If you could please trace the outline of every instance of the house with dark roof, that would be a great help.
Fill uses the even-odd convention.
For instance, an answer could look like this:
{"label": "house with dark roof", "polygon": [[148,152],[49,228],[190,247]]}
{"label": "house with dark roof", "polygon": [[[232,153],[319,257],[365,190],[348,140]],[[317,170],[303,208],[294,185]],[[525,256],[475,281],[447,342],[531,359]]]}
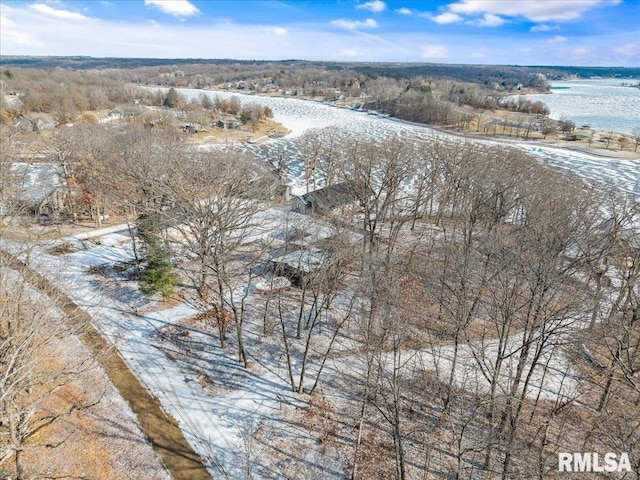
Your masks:
{"label": "house with dark roof", "polygon": [[216,126],[219,128],[224,129],[238,129],[242,126],[242,122],[239,120],[235,118],[228,119],[224,118],[226,119],[221,119],[216,122]]}
{"label": "house with dark roof", "polygon": [[296,250],[270,260],[272,270],[276,276],[284,277],[289,279],[294,286],[301,287],[310,282],[313,278],[315,274],[323,268],[330,266],[327,254],[322,250],[318,248]]}
{"label": "house with dark roof", "polygon": [[352,204],[358,200],[352,189],[349,188],[347,183],[341,183],[332,185],[301,195],[294,197],[292,209],[297,212],[302,213],[325,213],[336,208],[346,206]]}

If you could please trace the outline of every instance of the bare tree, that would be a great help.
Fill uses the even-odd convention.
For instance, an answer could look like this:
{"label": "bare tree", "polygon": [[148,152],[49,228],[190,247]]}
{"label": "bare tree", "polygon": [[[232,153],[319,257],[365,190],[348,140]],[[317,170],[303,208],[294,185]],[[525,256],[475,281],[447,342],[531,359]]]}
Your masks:
{"label": "bare tree", "polygon": [[640,368],[640,307],[637,286],[640,279],[640,236],[636,225],[638,214],[637,205],[633,205],[632,210],[622,217],[615,218],[611,226],[617,230],[617,236],[611,259],[615,288],[610,288],[609,296],[611,303],[605,316],[601,323],[602,337],[608,363],[608,371],[607,380],[603,390],[598,409],[602,411],[606,406],[615,381],[625,382],[634,390],[640,400],[640,383],[637,378]]}
{"label": "bare tree", "polygon": [[0,132],[3,147],[0,150],[0,226],[4,226],[5,220],[10,214],[17,200],[16,194],[18,190],[17,179],[13,170],[14,156],[14,141],[12,132],[2,125]]}
{"label": "bare tree", "polygon": [[163,185],[163,192],[174,207],[162,213],[168,222],[180,233],[172,242],[179,253],[188,255],[196,261],[194,267],[187,266],[186,272],[192,280],[200,300],[215,318],[218,327],[221,345],[225,346],[225,333],[229,312],[235,324],[237,336],[239,361],[246,366],[248,362],[243,342],[244,300],[248,291],[239,289],[238,280],[247,272],[239,272],[233,260],[243,242],[259,224],[254,215],[264,206],[260,201],[268,200],[272,178],[256,163],[234,150],[194,153],[185,164],[173,165]]}
{"label": "bare tree", "polygon": [[359,212],[362,216],[364,236],[363,250],[375,248],[383,228],[387,228],[387,247],[392,245],[391,239],[397,236],[400,227],[410,217],[411,203],[409,197],[401,187],[410,176],[411,166],[406,144],[397,137],[383,143],[370,140],[353,140],[345,144],[343,160],[343,179],[352,195],[357,199]]}
{"label": "bare tree", "polygon": [[634,152],[636,152],[638,147],[640,144],[640,127],[634,127],[632,131],[632,137],[634,144]]}
{"label": "bare tree", "polygon": [[50,298],[45,298],[30,287],[16,270],[9,270],[3,266],[6,259],[3,254],[0,263],[0,473],[6,468],[5,472],[12,472],[11,477],[20,480],[37,476],[42,472],[32,472],[27,459],[30,452],[54,449],[61,445],[72,435],[72,431],[61,437],[47,435],[47,431],[55,424],[62,422],[73,413],[94,406],[100,399],[100,392],[96,392],[90,400],[78,398],[67,402],[51,402],[57,393],[94,364],[85,358],[60,361],[51,361],[59,346],[71,333],[62,320],[50,307]]}
{"label": "bare tree", "polygon": [[309,182],[312,181],[312,190],[317,190],[317,180],[316,171],[323,147],[323,142],[319,132],[316,130],[309,130],[302,135],[301,142],[301,153],[302,157],[301,161],[304,162],[304,166],[305,170],[304,177],[306,181],[306,192],[309,193]]}

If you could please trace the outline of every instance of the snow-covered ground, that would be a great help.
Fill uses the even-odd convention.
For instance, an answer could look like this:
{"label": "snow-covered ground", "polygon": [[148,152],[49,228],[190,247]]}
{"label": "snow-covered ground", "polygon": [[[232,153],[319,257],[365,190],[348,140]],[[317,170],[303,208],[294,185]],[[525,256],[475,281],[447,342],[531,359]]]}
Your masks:
{"label": "snow-covered ground", "polygon": [[[88,268],[92,266],[112,265],[133,259],[133,251],[127,240],[127,227],[123,225],[91,235],[97,245],[64,255],[52,255],[46,252],[52,245],[41,244],[31,258],[31,266],[57,282],[72,300],[91,315],[96,326],[115,344],[125,360],[145,384],[160,400],[164,408],[176,418],[193,448],[210,462],[208,467],[216,478],[222,473],[229,478],[241,478],[243,433],[248,424],[255,426],[267,421],[272,429],[284,423],[282,405],[301,405],[300,397],[291,393],[283,366],[252,359],[256,369],[243,370],[230,353],[213,347],[197,353],[203,360],[202,364],[210,363],[230,377],[237,376],[232,389],[214,394],[182,363],[167,355],[159,335],[167,328],[196,313],[196,309],[185,303],[168,308],[141,295],[134,282],[111,280],[106,284],[97,281]],[[271,107],[277,120],[293,131],[287,137],[262,144],[247,144],[243,147],[262,157],[282,151],[293,160],[289,173],[298,194],[304,190],[300,157],[300,135],[312,128],[338,127],[357,134],[379,138],[397,136],[408,142],[439,138],[459,141],[458,137],[446,135],[427,128],[307,101],[280,98],[245,96],[221,92],[216,94],[224,97],[239,96],[243,103],[256,102]],[[599,158],[576,152],[521,144],[523,148],[549,164],[572,170],[589,178],[610,182],[636,194],[640,193],[640,168],[632,162]],[[549,368],[534,377],[532,392],[547,398],[575,393],[572,380],[566,376],[567,360],[557,352],[549,352]],[[482,349],[486,364],[492,363],[493,346],[462,345],[455,375],[461,385],[480,384],[484,375],[474,354]],[[257,214],[256,221],[264,226],[253,233],[252,241],[275,236],[292,217],[283,209],[272,209]],[[451,369],[451,348],[445,347],[435,352],[406,352],[425,368],[435,369],[443,376]],[[347,356],[333,361],[327,373],[338,381],[340,374],[357,364]],[[201,346],[216,340],[202,332],[188,332]],[[181,90],[186,96],[200,96],[203,91]],[[19,250],[19,244],[4,244],[8,249]],[[265,470],[261,476],[267,478],[278,476]],[[318,226],[316,234],[322,236],[326,230]],[[340,478],[340,471],[330,475]],[[88,239],[75,237],[75,242]]]}
{"label": "snow-covered ground", "polygon": [[[100,401],[84,412],[83,428],[58,448],[45,454],[50,464],[57,468],[64,462],[64,472],[87,468],[82,462],[92,461],[85,457],[92,455],[86,453],[76,454],[95,448],[98,442],[101,448],[108,444],[108,452],[100,452],[100,455],[109,455],[118,478],[127,479],[141,478],[163,480],[169,480],[170,476],[166,470],[161,467],[161,459],[146,440],[134,413],[112,384],[103,370],[96,364],[92,364],[91,354],[76,335],[70,333],[63,323],[46,323],[50,337],[48,345],[59,359],[72,366],[80,362],[93,367],[86,369],[81,369],[71,377],[67,386],[76,389],[88,398],[83,401],[96,401],[95,395],[100,394]],[[0,277],[6,286],[12,289],[21,284],[25,295],[39,308],[46,308],[48,318],[60,320],[64,314],[57,308],[51,306],[51,299],[29,285],[17,271],[0,268]],[[84,431],[91,432],[94,428],[102,437],[97,441],[89,436],[85,436]],[[95,475],[93,468],[99,465],[103,466],[104,459],[100,458],[97,464],[94,459],[89,471]],[[64,420],[66,428],[77,428],[76,424]],[[14,244],[14,252],[19,249]]]}
{"label": "snow-covered ground", "polygon": [[[92,317],[94,325],[116,346],[123,358],[144,384],[160,401],[164,409],[177,419],[186,438],[196,451],[205,459],[214,478],[243,478],[244,442],[247,429],[257,430],[266,422],[276,424],[282,422],[283,405],[302,408],[304,400],[291,392],[283,365],[274,370],[260,368],[259,372],[244,369],[234,358],[232,351],[213,348],[198,352],[198,357],[206,357],[206,363],[213,372],[225,372],[235,387],[224,394],[214,395],[202,384],[186,362],[176,361],[163,344],[161,332],[198,313],[194,306],[184,303],[166,309],[162,302],[154,302],[137,290],[137,282],[118,281],[100,282],[89,272],[90,267],[111,266],[134,259],[131,244],[121,243],[122,236],[128,233],[126,225],[96,231],[91,237],[100,244],[65,255],[53,255],[46,252],[63,242],[70,243],[72,238],[60,239],[42,244],[29,251],[30,266],[56,283],[75,303]],[[302,225],[307,217],[300,215],[288,215],[280,209],[256,214],[256,220],[270,219],[261,230],[262,236],[269,237],[282,228],[283,223]],[[27,259],[23,245],[3,241],[0,247]],[[218,340],[194,330],[191,335],[199,344],[212,343]],[[266,473],[261,478],[277,478],[278,474],[269,474],[269,462],[262,459]],[[250,363],[258,365],[261,360],[251,358]]]}
{"label": "snow-covered ground", "polygon": [[[306,438],[286,418],[282,405],[301,408],[305,398],[291,393],[286,367],[281,354],[266,354],[270,346],[254,347],[267,339],[247,330],[251,369],[243,369],[237,361],[232,349],[221,350],[213,336],[198,328],[184,328],[184,320],[199,312],[190,304],[181,303],[168,308],[161,302],[151,300],[138,290],[137,283],[119,278],[99,279],[89,267],[111,266],[133,260],[133,250],[126,238],[128,231],[126,225],[96,231],[92,236],[93,244],[76,242],[84,249],[61,255],[48,254],[54,244],[71,243],[71,237],[39,245],[30,255],[30,266],[58,284],[72,300],[92,317],[95,326],[111,340],[127,363],[152,393],[158,397],[165,410],[178,420],[187,440],[208,463],[207,467],[215,477],[241,478],[246,455],[243,450],[247,429],[253,432],[261,428],[267,432],[280,432],[280,437]],[[489,342],[483,345],[461,344],[454,376],[460,386],[483,390],[489,386],[486,378],[497,355],[497,342]],[[309,217],[289,212],[286,208],[273,208],[255,214],[255,223],[262,224],[247,241],[268,243],[282,235],[283,229],[301,229],[320,239],[330,234],[329,228],[316,222],[311,227]],[[535,372],[529,392],[532,397],[551,398],[575,395],[575,384],[569,371],[568,362],[560,352],[545,352],[548,368]],[[360,378],[360,360],[352,355],[353,347],[347,339],[336,348],[343,353],[331,359],[325,373],[326,392],[337,391],[346,377]],[[436,371],[443,378],[447,378],[452,368],[452,347],[445,346],[434,349],[403,352],[406,359],[414,364],[412,368]],[[188,339],[188,348],[177,348],[177,343],[165,340],[176,324]],[[502,368],[501,388],[507,388],[513,376],[517,355]],[[260,466],[261,478],[278,478],[266,456],[254,462]],[[201,381],[198,371],[224,389],[213,391]],[[17,253],[21,245],[6,243],[1,246]],[[514,351],[520,336],[516,335],[509,340]],[[335,471],[330,477],[341,478],[341,472]],[[315,367],[310,367],[309,375],[313,376]]]}
{"label": "snow-covered ground", "polygon": [[[306,192],[306,183],[303,177],[302,151],[300,137],[306,132],[313,129],[339,129],[353,134],[375,138],[398,137],[408,142],[440,140],[458,142],[460,137],[436,131],[430,128],[384,117],[369,115],[363,112],[340,108],[317,102],[289,98],[257,96],[219,91],[210,91],[187,89],[177,89],[186,98],[199,98],[204,94],[225,99],[236,97],[244,104],[256,103],[270,107],[274,114],[274,119],[292,131],[282,139],[271,139],[258,144],[243,143],[241,147],[263,159],[282,154],[290,160],[288,172],[294,195]],[[505,145],[516,146],[538,158],[543,163],[574,172],[589,180],[607,182],[625,191],[640,195],[640,166],[639,161],[600,157],[570,150],[522,143],[505,142]],[[23,164],[15,163],[14,170],[25,173],[25,184],[28,198],[41,197],[63,183],[54,165],[41,163]],[[496,144],[494,140],[473,140],[486,144]],[[317,187],[324,186],[320,178]]]}

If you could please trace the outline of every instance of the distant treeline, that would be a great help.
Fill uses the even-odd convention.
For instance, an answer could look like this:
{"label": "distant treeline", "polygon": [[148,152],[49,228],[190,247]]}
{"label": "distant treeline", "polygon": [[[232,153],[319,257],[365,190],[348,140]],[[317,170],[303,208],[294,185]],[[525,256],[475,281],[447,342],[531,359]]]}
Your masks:
{"label": "distant treeline", "polygon": [[39,68],[43,69],[56,68],[64,68],[80,70],[115,68],[132,68],[162,66],[202,64],[233,64],[237,63],[252,64],[257,63],[253,61],[247,61],[227,59],[173,59],[151,58],[128,58],[106,57],[71,56],[10,56],[2,55],[0,58],[0,65],[5,66]]}
{"label": "distant treeline", "polygon": [[[375,111],[411,121],[433,125],[455,126],[467,130],[474,121],[478,131],[481,113],[501,109],[542,116],[549,115],[549,109],[541,102],[531,102],[525,98],[507,100],[515,94],[549,91],[549,80],[571,76],[640,78],[640,68],[602,67],[539,67],[484,65],[460,65],[417,63],[394,63],[316,62],[297,60],[273,61],[247,61],[227,59],[168,59],[0,56],[1,90],[18,98],[0,100],[0,123],[9,124],[29,113],[52,113],[57,124],[67,123],[85,112],[128,106],[168,106],[163,98],[156,98],[140,86],[207,89],[215,88],[269,95],[273,94],[326,101]],[[193,112],[203,108],[199,100],[192,105],[177,101],[181,108]],[[253,113],[241,112],[245,121],[263,117],[257,110]],[[209,123],[208,114],[199,119],[194,123]]]}
{"label": "distant treeline", "polygon": [[71,56],[67,57],[51,56],[10,56],[2,55],[0,59],[0,66],[43,68],[96,69],[115,68],[113,69],[187,65],[230,65],[283,68],[300,67],[318,67],[330,70],[337,69],[348,69],[372,78],[385,77],[399,79],[420,76],[429,76],[453,79],[482,84],[491,81],[519,83],[527,84],[522,80],[542,72],[550,79],[558,79],[572,74],[580,78],[589,78],[594,76],[609,77],[640,78],[640,68],[616,67],[552,66],[480,65],[421,63],[333,62],[316,62],[300,60],[265,61],[260,60],[212,59],[192,59],[130,58]]}
{"label": "distant treeline", "polygon": [[594,76],[609,77],[640,78],[640,68],[612,67],[593,67],[569,66],[565,67],[547,66],[520,66],[435,64],[381,63],[379,64],[354,64],[350,67],[355,71],[374,77],[381,76],[395,78],[409,78],[419,76],[430,76],[450,78],[473,83],[488,83],[489,81],[527,84],[526,79],[530,77],[534,78],[537,74],[542,73],[549,79],[557,79],[572,75],[582,78],[589,78]]}

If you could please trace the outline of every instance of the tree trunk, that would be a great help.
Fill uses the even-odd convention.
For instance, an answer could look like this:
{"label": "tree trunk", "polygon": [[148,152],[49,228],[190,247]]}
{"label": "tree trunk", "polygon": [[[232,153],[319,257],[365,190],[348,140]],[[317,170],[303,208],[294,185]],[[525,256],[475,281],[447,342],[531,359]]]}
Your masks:
{"label": "tree trunk", "polygon": [[289,378],[291,387],[293,392],[296,392],[296,387],[293,374],[291,357],[289,343],[286,331],[286,327],[285,323],[284,314],[282,310],[282,304],[280,294],[278,300],[278,305],[280,325],[282,330],[283,342],[285,349],[285,353],[287,364]]}

